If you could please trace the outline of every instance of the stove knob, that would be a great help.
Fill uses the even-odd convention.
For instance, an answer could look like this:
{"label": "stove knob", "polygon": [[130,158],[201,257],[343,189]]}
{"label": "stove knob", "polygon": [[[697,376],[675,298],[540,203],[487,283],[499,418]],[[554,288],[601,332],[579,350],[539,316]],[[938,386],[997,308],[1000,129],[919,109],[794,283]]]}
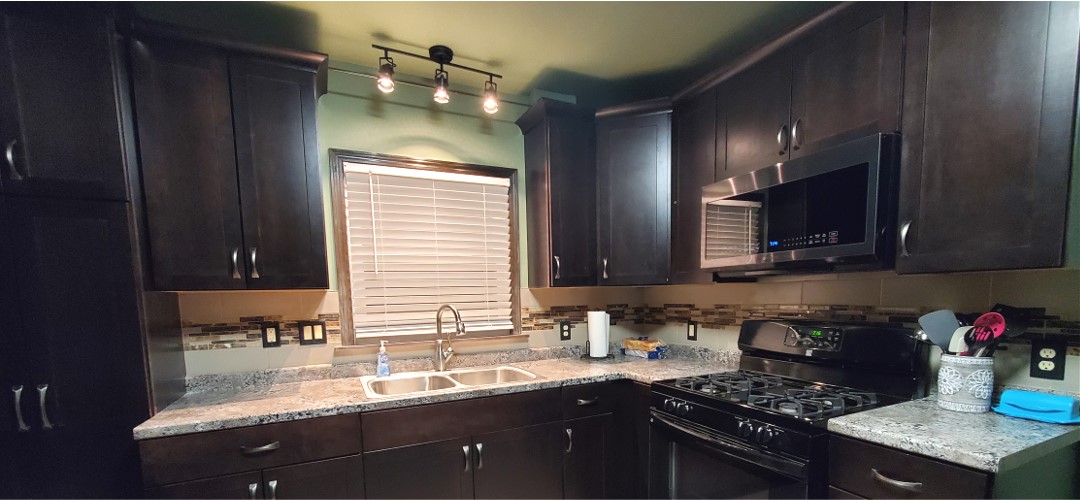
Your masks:
{"label": "stove knob", "polygon": [[674,413],[677,406],[676,401],[672,398],[667,398],[663,403],[663,409],[670,413]]}
{"label": "stove knob", "polygon": [[686,402],[676,404],[676,414],[680,416],[685,416],[690,412],[691,406]]}
{"label": "stove knob", "polygon": [[775,435],[775,433],[771,426],[765,425],[761,425],[757,430],[755,434],[755,441],[759,444],[767,444]]}
{"label": "stove knob", "polygon": [[739,421],[737,428],[737,432],[740,437],[746,439],[750,438],[754,431],[753,425],[748,421],[742,420],[744,421]]}

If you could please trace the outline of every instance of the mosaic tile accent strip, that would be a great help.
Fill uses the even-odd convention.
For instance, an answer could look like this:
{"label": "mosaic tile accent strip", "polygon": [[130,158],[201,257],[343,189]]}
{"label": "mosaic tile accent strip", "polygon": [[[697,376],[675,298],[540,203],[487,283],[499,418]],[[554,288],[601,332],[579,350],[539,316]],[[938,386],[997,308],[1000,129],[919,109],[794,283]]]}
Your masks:
{"label": "mosaic tile accent strip", "polygon": [[280,316],[260,316],[240,317],[237,323],[216,323],[208,324],[186,323],[182,326],[184,351],[262,347],[261,325],[265,322],[278,322],[281,327],[280,336],[282,345],[299,345],[299,333],[297,321],[301,320],[318,319],[326,322],[327,336],[327,343],[331,345],[341,345],[340,318],[338,313],[320,314],[315,318],[284,318]]}

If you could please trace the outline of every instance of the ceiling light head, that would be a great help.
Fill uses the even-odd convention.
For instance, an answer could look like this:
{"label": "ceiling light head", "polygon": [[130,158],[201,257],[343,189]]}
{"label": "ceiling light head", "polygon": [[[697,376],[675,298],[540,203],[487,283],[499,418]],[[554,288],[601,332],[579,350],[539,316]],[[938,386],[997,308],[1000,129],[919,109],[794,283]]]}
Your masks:
{"label": "ceiling light head", "polygon": [[441,67],[435,71],[435,89],[433,98],[436,103],[442,104],[446,104],[450,102],[449,92],[448,73]]}
{"label": "ceiling light head", "polygon": [[377,82],[377,88],[384,93],[392,93],[395,87],[394,72],[396,65],[392,59],[387,55],[379,59],[380,64]]}
{"label": "ceiling light head", "polygon": [[486,113],[491,114],[498,112],[499,107],[499,103],[497,95],[497,86],[490,77],[489,81],[485,82],[484,88],[483,109]]}

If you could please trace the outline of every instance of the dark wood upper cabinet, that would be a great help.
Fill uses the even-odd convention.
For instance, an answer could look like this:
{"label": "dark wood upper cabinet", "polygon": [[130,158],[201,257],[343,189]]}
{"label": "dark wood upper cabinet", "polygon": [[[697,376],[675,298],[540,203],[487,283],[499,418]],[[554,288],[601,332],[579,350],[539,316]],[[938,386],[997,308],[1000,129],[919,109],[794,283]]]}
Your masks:
{"label": "dark wood upper cabinet", "polygon": [[600,285],[639,285],[668,283],[671,264],[670,256],[671,200],[671,115],[670,110],[597,118],[598,220],[598,253],[597,262]]}
{"label": "dark wood upper cabinet", "polygon": [[903,41],[904,4],[900,2],[889,3],[868,2],[856,5],[793,46],[791,91],[790,158],[796,158],[872,134],[894,132],[899,129],[901,76]]}
{"label": "dark wood upper cabinet", "polygon": [[596,182],[594,125],[591,111],[572,104],[540,98],[517,122],[525,137],[526,210],[529,248],[529,287],[595,285],[597,277],[595,263],[596,247],[596,207],[595,198]]}
{"label": "dark wood upper cabinet", "polygon": [[71,198],[124,200],[128,198],[122,139],[117,103],[118,53],[113,24],[102,8],[83,6],[48,7],[39,5],[29,7],[9,4],[0,6],[0,110],[0,147],[4,150],[0,163],[0,193]]}
{"label": "dark wood upper cabinet", "polygon": [[786,160],[790,150],[790,131],[789,124],[791,73],[791,60],[789,52],[783,51],[763,60],[721,84],[718,89],[719,106],[717,116],[723,122],[726,133],[726,157],[722,175],[718,171],[717,180],[723,179],[752,171]]}
{"label": "dark wood upper cabinet", "polygon": [[473,462],[471,441],[468,436],[440,441],[411,445],[364,453],[364,478],[366,497],[373,498],[473,498]]}
{"label": "dark wood upper cabinet", "polygon": [[675,284],[696,283],[711,283],[711,273],[702,271],[700,266],[701,222],[702,213],[701,194],[702,187],[715,181],[717,163],[717,153],[722,150],[717,144],[726,140],[726,135],[718,133],[717,116],[716,90],[712,89],[675,107],[673,111],[674,161],[674,198],[671,255],[672,259],[671,282]]}
{"label": "dark wood upper cabinet", "polygon": [[311,71],[253,58],[232,57],[228,63],[232,96],[232,112],[236,141],[236,157],[239,175],[248,283],[248,288],[318,288],[328,286],[322,198],[318,162],[316,128],[316,84]]}
{"label": "dark wood upper cabinet", "polygon": [[1007,2],[999,3],[914,3],[909,5],[904,100],[902,162],[897,270],[903,273],[1045,267],[1062,265],[1075,114],[1080,13],[1075,2]]}
{"label": "dark wood upper cabinet", "polygon": [[163,290],[325,288],[328,284],[320,176],[318,171],[315,111],[317,98],[326,88],[319,83],[326,66],[311,67],[264,55],[253,55],[183,38],[136,34],[131,46],[142,177],[154,288]]}
{"label": "dark wood upper cabinet", "polygon": [[473,438],[475,454],[474,490],[475,498],[501,499],[506,498],[561,498],[563,493],[562,486],[563,469],[562,464],[563,446],[566,442],[561,421],[544,424],[478,435]]}
{"label": "dark wood upper cabinet", "polygon": [[154,287],[163,290],[205,289],[246,289],[247,267],[242,229],[227,59],[223,52],[214,48],[192,46],[172,41],[147,38],[133,41],[131,45],[136,114],[138,124],[143,187]]}

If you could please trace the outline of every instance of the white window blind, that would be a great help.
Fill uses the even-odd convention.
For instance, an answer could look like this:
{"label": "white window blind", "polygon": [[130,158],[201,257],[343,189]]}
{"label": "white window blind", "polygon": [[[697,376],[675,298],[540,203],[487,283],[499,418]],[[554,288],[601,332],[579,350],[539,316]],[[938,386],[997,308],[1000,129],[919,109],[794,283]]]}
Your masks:
{"label": "white window blind", "polygon": [[435,312],[441,304],[452,304],[458,308],[469,332],[513,329],[512,314],[510,216],[510,181],[506,178],[350,163],[344,163],[344,181],[354,330],[357,338],[391,335],[419,335],[435,333]]}

